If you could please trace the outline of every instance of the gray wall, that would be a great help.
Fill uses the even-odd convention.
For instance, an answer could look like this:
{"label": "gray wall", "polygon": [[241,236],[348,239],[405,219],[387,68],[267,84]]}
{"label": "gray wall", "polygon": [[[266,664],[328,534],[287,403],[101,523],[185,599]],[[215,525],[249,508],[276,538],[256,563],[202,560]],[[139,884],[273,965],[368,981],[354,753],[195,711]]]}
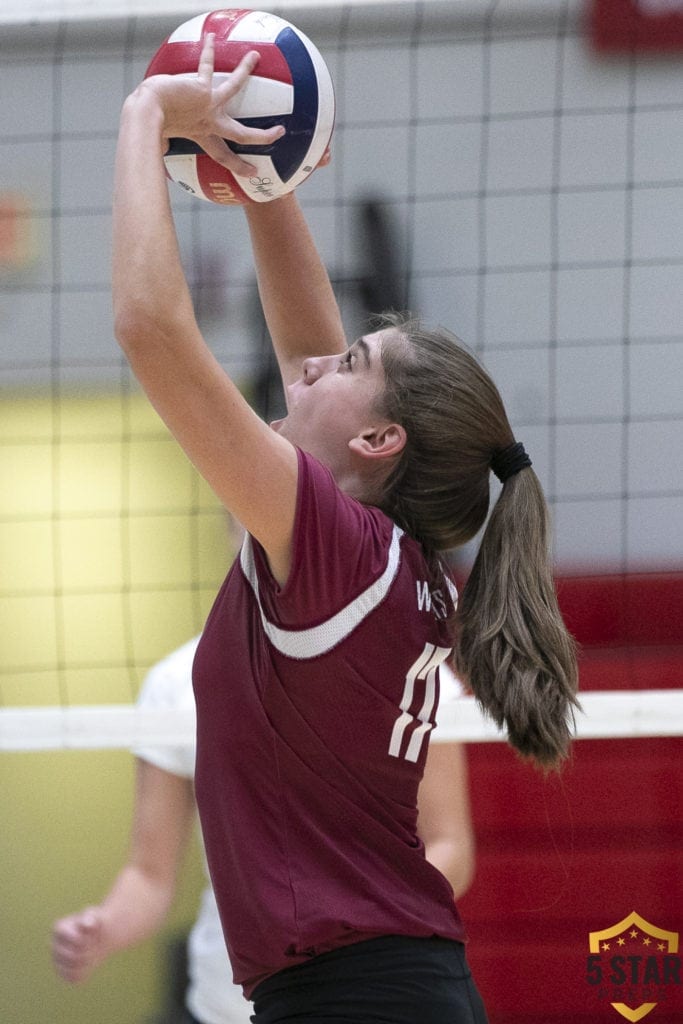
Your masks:
{"label": "gray wall", "polygon": [[[527,445],[554,507],[556,558],[562,568],[672,568],[683,559],[683,471],[680,457],[683,363],[683,79],[681,62],[671,59],[597,58],[582,37],[579,4],[548,2],[529,17],[510,3],[488,18],[483,5],[405,4],[393,9],[360,8],[287,14],[319,44],[335,80],[339,107],[332,165],[301,186],[300,195],[339,287],[350,333],[361,328],[353,280],[370,270],[359,229],[358,202],[369,195],[380,197],[393,221],[413,307],[450,327],[477,349],[501,387],[518,435]],[[115,389],[130,383],[112,337],[109,291],[110,194],[117,119],[123,98],[141,76],[155,46],[183,17],[6,28],[0,49],[0,192],[19,192],[29,204],[26,222],[31,258],[22,266],[0,268],[0,373],[4,389]],[[182,247],[204,330],[218,356],[238,379],[247,381],[259,363],[253,278],[242,213],[187,198],[172,186]]]}

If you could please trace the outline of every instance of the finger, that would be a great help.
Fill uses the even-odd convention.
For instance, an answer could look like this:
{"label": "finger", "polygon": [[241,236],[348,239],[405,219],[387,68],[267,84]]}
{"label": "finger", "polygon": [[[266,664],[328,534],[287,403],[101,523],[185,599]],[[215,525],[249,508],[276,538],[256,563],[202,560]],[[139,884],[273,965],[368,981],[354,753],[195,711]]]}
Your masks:
{"label": "finger", "polygon": [[54,969],[57,975],[67,982],[74,984],[78,984],[87,978],[92,971],[92,964],[86,960],[80,959],[55,958],[53,960]]}
{"label": "finger", "polygon": [[86,951],[89,945],[89,935],[80,933],[76,935],[68,935],[60,934],[54,936],[52,945],[53,957],[61,963],[73,963],[75,959],[80,959]]}
{"label": "finger", "polygon": [[82,932],[88,934],[94,933],[100,926],[100,915],[95,909],[87,909],[81,916],[79,923]]}
{"label": "finger", "polygon": [[242,158],[228,147],[221,137],[202,138],[201,145],[205,153],[217,163],[239,176],[247,176],[255,174],[257,170],[255,166]]}
{"label": "finger", "polygon": [[78,984],[87,979],[91,971],[90,966],[85,964],[72,964],[61,962],[55,962],[55,972],[65,981],[72,984]]}
{"label": "finger", "polygon": [[219,94],[224,93],[225,99],[229,99],[242,88],[260,60],[260,55],[258,51],[252,50],[245,54],[230,74],[228,79],[215,91]]}
{"label": "finger", "polygon": [[[257,172],[257,168],[251,163],[232,150],[221,135],[201,138],[200,143],[205,152],[215,161],[238,175],[249,175]],[[224,134],[232,141],[245,145],[268,146],[285,134],[284,126],[275,126],[269,129],[258,129],[248,128],[232,120],[229,125],[224,125]]]}
{"label": "finger", "polygon": [[53,960],[56,966],[60,971],[71,970],[78,968],[84,963],[85,959],[83,951],[67,949],[62,947],[53,950]]}
{"label": "finger", "polygon": [[81,936],[81,932],[76,920],[72,918],[67,918],[56,922],[53,928],[53,941],[63,947],[71,946],[77,943]]}
{"label": "finger", "polygon": [[264,129],[245,125],[239,121],[229,117],[225,117],[216,119],[216,127],[221,137],[243,146],[269,146],[285,135],[285,128],[282,124]]}
{"label": "finger", "polygon": [[96,949],[96,943],[90,935],[82,935],[80,942],[75,942],[54,941],[52,948],[52,958],[55,969],[62,978],[73,983],[80,982],[93,968],[93,959]]}
{"label": "finger", "polygon": [[53,958],[61,963],[72,960],[75,957],[80,955],[82,950],[82,944],[67,937],[61,936],[55,936],[52,945],[52,950]]}
{"label": "finger", "polygon": [[215,35],[212,33],[207,33],[204,40],[198,64],[198,76],[200,80],[205,83],[210,83],[214,72],[215,50]]}
{"label": "finger", "polygon": [[100,916],[97,908],[89,907],[77,914],[60,919],[55,922],[53,928],[53,941],[65,948],[68,947],[75,948],[90,940],[100,926]]}

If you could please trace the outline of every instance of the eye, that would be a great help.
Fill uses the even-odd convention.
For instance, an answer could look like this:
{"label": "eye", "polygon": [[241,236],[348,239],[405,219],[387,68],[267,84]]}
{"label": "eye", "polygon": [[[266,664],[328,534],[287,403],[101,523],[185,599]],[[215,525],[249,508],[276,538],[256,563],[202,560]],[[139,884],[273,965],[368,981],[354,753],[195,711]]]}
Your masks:
{"label": "eye", "polygon": [[353,354],[351,350],[348,350],[344,356],[340,359],[339,364],[339,370],[351,370],[353,362]]}

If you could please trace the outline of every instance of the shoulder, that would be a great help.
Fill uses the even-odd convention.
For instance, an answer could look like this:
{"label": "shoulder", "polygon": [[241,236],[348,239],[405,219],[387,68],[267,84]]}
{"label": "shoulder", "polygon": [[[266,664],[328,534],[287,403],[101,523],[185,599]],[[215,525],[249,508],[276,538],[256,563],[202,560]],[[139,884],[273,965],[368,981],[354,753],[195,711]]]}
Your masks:
{"label": "shoulder", "polygon": [[392,520],[377,507],[365,504],[341,490],[329,469],[312,456],[299,451],[299,491],[295,523],[295,546],[311,536],[311,530],[321,539],[326,535],[334,541],[342,532],[345,537],[355,535],[358,540],[386,547],[390,543],[395,526]]}
{"label": "shoulder", "polygon": [[154,665],[145,676],[137,702],[139,707],[173,707],[182,706],[192,695],[192,666],[199,639],[198,635],[172,652]]}
{"label": "shoulder", "polygon": [[356,621],[356,612],[362,617],[386,597],[397,574],[401,558],[401,530],[379,509],[364,505],[340,490],[328,469],[311,456],[301,452],[300,490],[295,524],[291,568],[285,584],[281,586],[273,578],[262,550],[251,538],[246,540],[240,558],[241,569],[255,594],[264,618],[282,627],[298,629],[318,626],[341,613],[346,618],[353,607],[352,621]]}

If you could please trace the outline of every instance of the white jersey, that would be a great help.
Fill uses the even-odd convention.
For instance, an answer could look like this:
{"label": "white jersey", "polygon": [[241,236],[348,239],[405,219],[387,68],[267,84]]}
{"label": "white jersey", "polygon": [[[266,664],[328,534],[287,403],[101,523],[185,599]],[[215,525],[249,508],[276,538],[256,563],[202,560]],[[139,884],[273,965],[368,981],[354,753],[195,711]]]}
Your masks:
{"label": "white jersey", "polygon": [[[208,884],[202,893],[199,913],[188,940],[188,967],[189,983],[186,1001],[187,1008],[203,1024],[249,1024],[252,1005],[245,999],[241,988],[232,982],[232,974],[212,887]],[[195,638],[176,650],[153,667],[146,676],[138,701],[138,707],[149,709],[183,709],[194,720],[196,716],[191,674],[194,655],[199,638]],[[169,773],[188,779],[194,778],[195,746],[193,742],[187,746],[135,748],[134,752],[137,757]]]}

